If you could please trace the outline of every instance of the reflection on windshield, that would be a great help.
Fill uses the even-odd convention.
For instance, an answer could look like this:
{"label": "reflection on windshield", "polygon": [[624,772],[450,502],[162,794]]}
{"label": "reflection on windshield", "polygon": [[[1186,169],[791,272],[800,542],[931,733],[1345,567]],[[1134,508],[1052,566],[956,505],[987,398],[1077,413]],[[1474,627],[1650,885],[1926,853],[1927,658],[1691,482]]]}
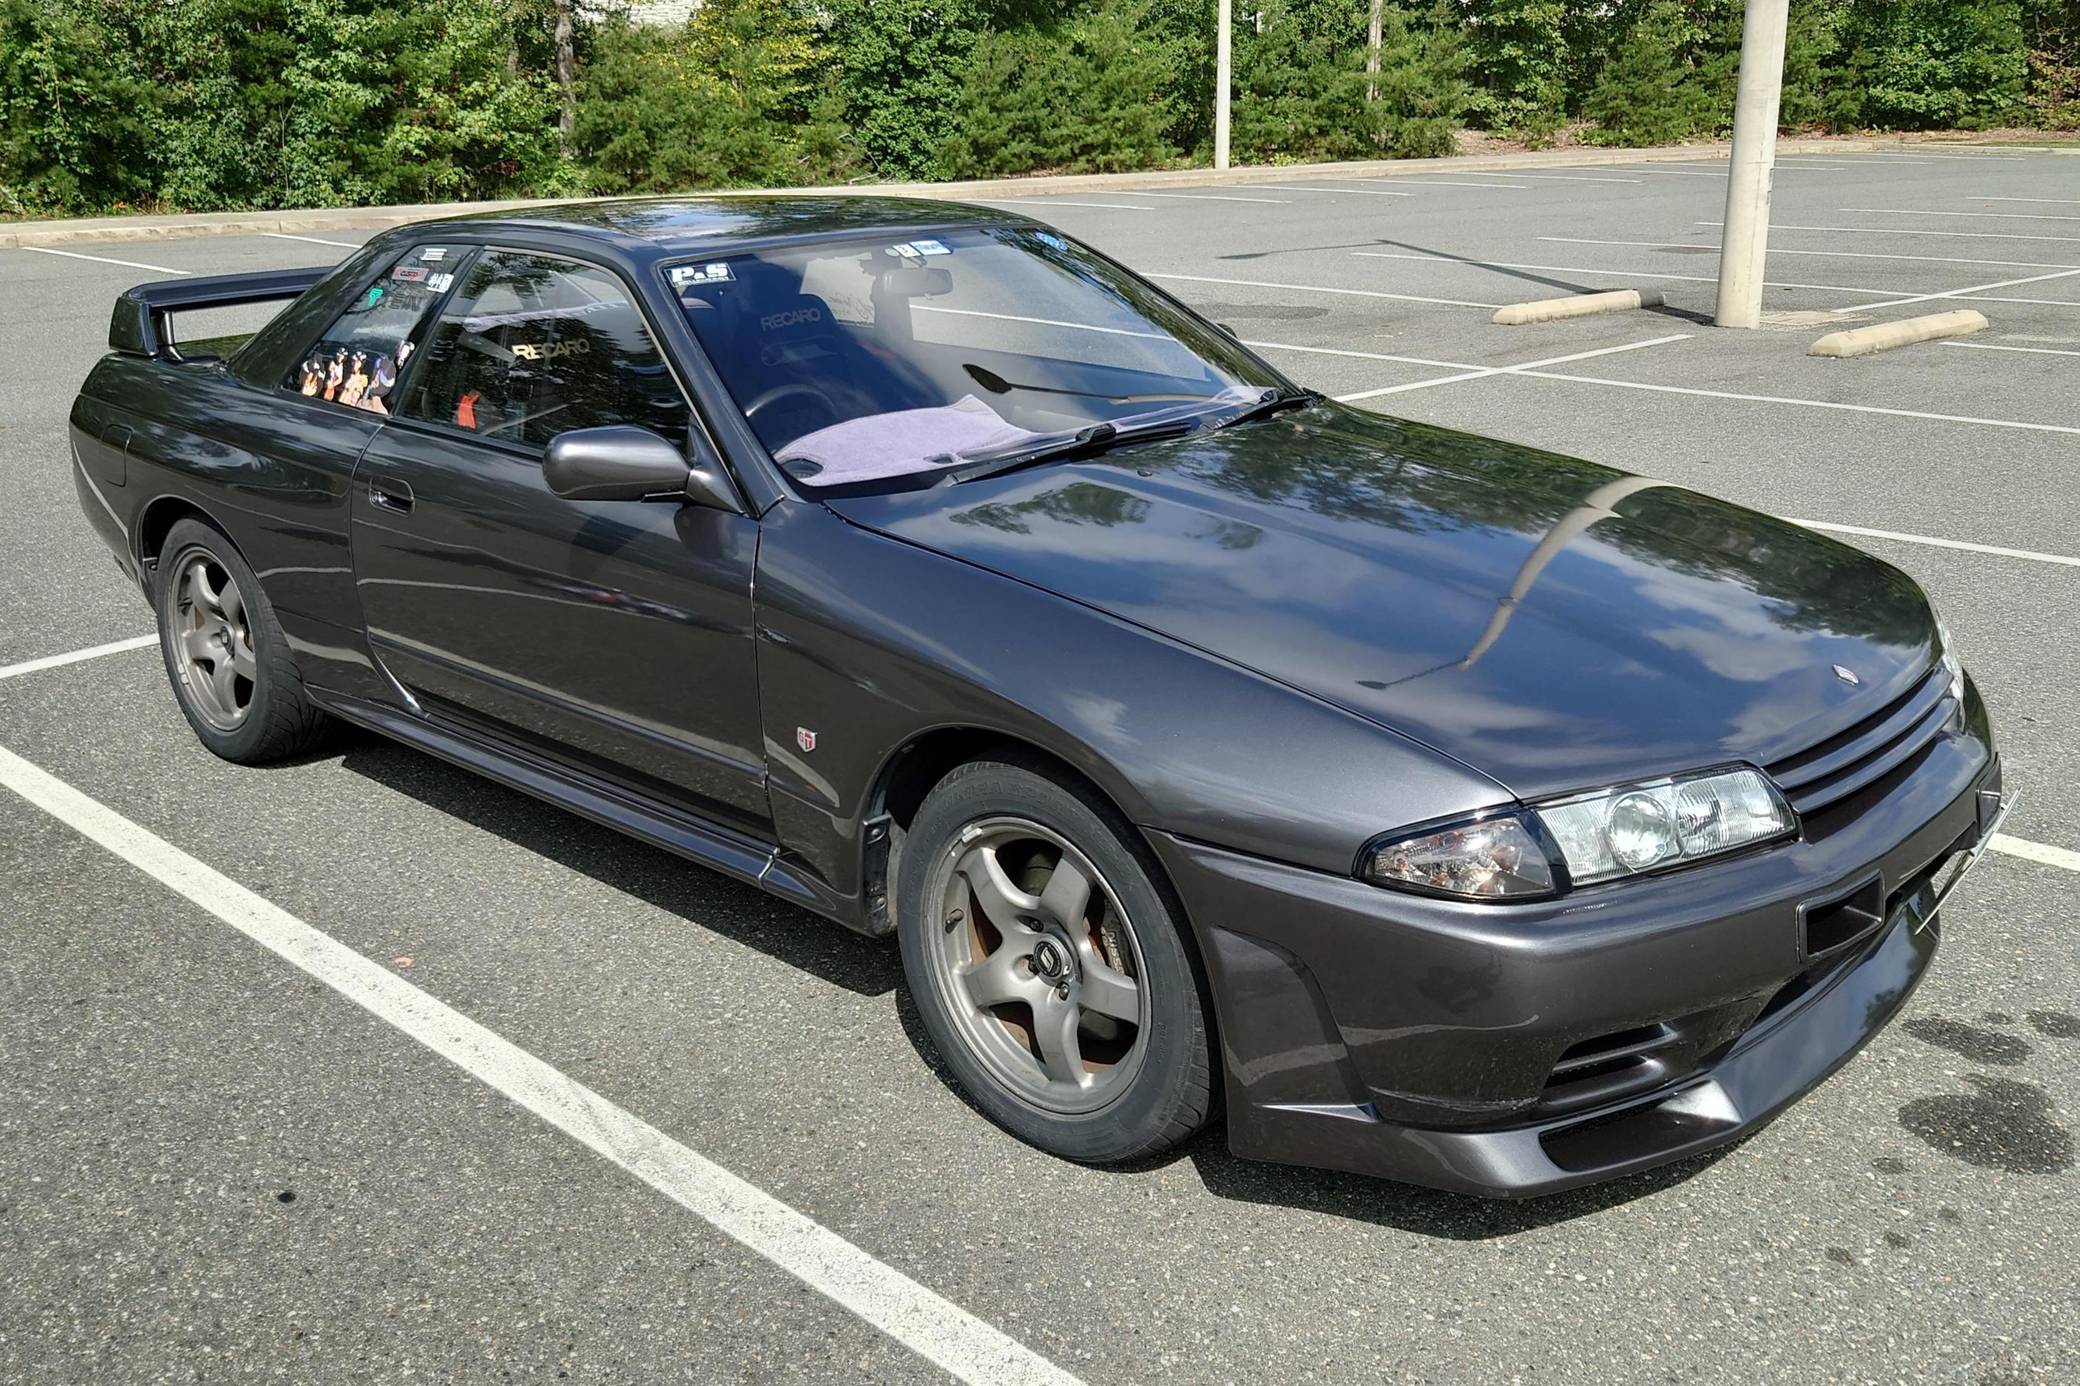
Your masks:
{"label": "reflection on windshield", "polygon": [[761,441],[796,480],[811,488],[890,486],[978,459],[992,462],[1114,439],[1126,444],[1145,424],[1254,410],[1285,384],[1222,334],[1097,257],[1051,232],[1029,228],[960,228],[896,243],[856,238],[775,248],[665,269],[689,322]]}

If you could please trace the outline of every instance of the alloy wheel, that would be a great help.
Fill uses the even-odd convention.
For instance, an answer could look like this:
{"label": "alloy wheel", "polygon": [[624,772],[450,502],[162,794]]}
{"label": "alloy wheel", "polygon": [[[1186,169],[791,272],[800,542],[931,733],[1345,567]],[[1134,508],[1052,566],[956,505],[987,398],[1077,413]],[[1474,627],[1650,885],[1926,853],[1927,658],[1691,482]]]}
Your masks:
{"label": "alloy wheel", "polygon": [[171,637],[176,668],[196,712],[216,730],[230,732],[242,725],[251,711],[257,674],[251,627],[242,593],[226,568],[208,551],[192,550],[179,559],[172,577]]}
{"label": "alloy wheel", "polygon": [[937,921],[925,957],[962,1040],[1005,1089],[1029,1106],[1052,1113],[1081,1114],[1103,1107],[1129,1088],[1144,1059],[1150,1011],[1139,941],[1119,898],[1087,856],[1060,834],[1028,819],[999,816],[964,826],[936,864],[926,899],[937,903]]}

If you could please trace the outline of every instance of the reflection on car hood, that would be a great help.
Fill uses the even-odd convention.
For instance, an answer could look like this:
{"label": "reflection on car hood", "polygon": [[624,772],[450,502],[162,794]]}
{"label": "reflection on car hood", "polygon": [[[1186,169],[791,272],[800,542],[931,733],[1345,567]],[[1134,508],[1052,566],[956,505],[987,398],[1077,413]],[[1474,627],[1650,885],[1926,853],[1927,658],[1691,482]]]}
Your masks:
{"label": "reflection on car hood", "polygon": [[[1527,448],[1327,406],[1095,459],[934,490],[829,502],[853,522],[1042,587],[1208,651],[1412,736],[1494,777],[1525,798],[1738,760],[1767,764],[1873,714],[1912,685],[1936,658],[1933,618],[1917,586],[1889,565],[1800,527],[1671,486]],[[1143,690],[1176,701],[1179,734],[1194,734],[1189,688]]]}

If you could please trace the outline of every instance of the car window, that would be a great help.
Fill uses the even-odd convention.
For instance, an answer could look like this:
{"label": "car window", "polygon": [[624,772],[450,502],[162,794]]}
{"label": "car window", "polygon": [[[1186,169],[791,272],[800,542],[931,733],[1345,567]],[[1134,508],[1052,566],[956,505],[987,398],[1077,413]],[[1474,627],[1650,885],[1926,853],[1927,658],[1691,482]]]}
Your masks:
{"label": "car window", "polygon": [[410,357],[429,311],[451,284],[453,266],[463,258],[465,247],[426,245],[413,248],[397,259],[332,323],[282,381],[285,387],[337,405],[385,415],[393,411],[392,395],[402,364]]}
{"label": "car window", "polygon": [[794,480],[814,489],[920,482],[937,470],[1107,423],[1117,428],[1179,417],[1197,427],[1254,401],[1283,382],[1226,335],[1092,253],[1043,228],[951,227],[925,236],[796,241],[663,266],[664,277],[729,392],[763,445]]}
{"label": "car window", "polygon": [[640,425],[680,444],[686,440],[690,411],[650,332],[618,276],[597,267],[539,255],[501,251],[481,255],[442,311],[408,383],[406,415],[492,439],[538,449],[566,430],[613,424]]}

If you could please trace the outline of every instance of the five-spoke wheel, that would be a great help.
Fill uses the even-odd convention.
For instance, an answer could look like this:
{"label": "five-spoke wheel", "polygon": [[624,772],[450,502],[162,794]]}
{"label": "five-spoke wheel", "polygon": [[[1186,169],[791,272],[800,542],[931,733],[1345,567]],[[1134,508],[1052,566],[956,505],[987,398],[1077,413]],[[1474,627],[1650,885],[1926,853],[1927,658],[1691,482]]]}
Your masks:
{"label": "five-spoke wheel", "polygon": [[1203,987],[1182,920],[1143,844],[1094,789],[1050,765],[1009,752],[953,769],[929,794],[908,827],[897,863],[896,912],[906,970],[921,1019],[957,1081],[985,1112],[1024,1139],[1071,1158],[1103,1163],[1149,1155],[1175,1144],[1203,1124],[1214,1104]]}
{"label": "five-spoke wheel", "polygon": [[186,553],[169,579],[172,585],[174,654],[178,676],[193,698],[197,710],[213,727],[230,732],[243,723],[250,710],[258,672],[244,598],[237,583],[212,553],[197,549]]}

